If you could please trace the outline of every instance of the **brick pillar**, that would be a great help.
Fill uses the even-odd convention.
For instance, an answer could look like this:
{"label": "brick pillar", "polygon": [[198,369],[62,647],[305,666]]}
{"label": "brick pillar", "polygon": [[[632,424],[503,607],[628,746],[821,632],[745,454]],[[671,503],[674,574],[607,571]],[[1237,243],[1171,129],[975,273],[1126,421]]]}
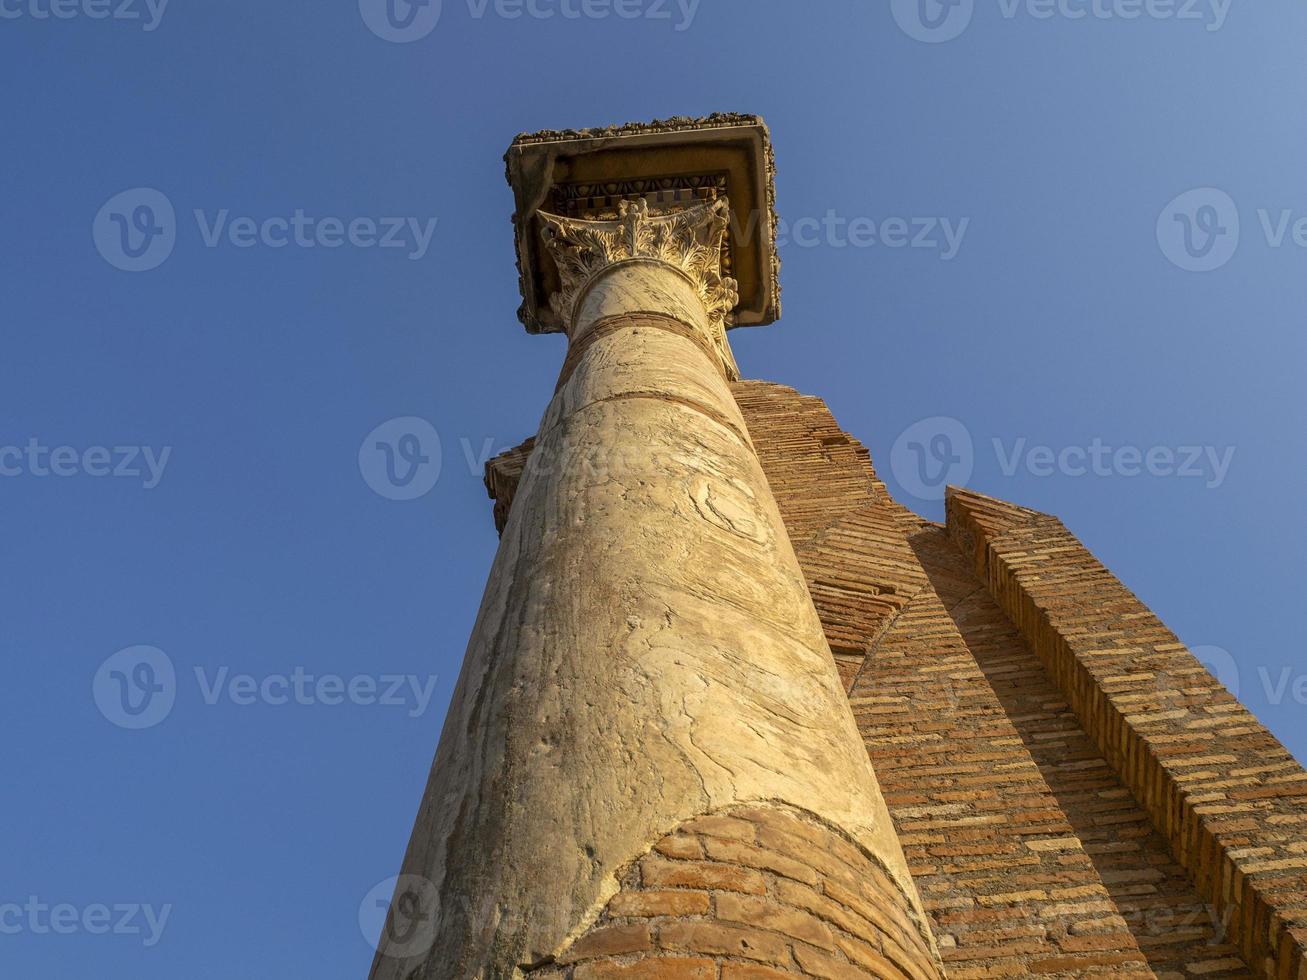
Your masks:
{"label": "brick pillar", "polygon": [[[718,274],[727,203],[722,200],[661,216],[627,205],[618,221],[572,221],[545,216],[545,233],[564,284],[554,304],[568,325],[570,354],[518,485],[405,861],[405,881],[372,973],[377,980],[550,977],[938,977],[936,958],[901,851],[786,531],[728,384],[735,371],[723,332],[735,285]],[[414,944],[416,923],[428,942]]]}

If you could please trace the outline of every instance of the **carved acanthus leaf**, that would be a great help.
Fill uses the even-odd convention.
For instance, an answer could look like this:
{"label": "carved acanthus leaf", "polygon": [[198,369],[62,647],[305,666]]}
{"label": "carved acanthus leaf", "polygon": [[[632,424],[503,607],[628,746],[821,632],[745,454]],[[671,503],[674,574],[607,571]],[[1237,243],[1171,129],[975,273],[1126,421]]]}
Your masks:
{"label": "carved acanthus leaf", "polygon": [[662,214],[651,214],[646,200],[620,201],[619,217],[614,220],[581,220],[540,212],[543,236],[559,272],[562,288],[550,297],[551,306],[565,324],[572,322],[576,301],[593,277],[615,262],[636,258],[647,258],[665,262],[684,272],[695,285],[707,313],[713,342],[730,370],[734,366],[725,335],[731,312],[740,300],[736,280],[720,275],[722,242],[730,221],[729,204],[723,196],[715,200]]}

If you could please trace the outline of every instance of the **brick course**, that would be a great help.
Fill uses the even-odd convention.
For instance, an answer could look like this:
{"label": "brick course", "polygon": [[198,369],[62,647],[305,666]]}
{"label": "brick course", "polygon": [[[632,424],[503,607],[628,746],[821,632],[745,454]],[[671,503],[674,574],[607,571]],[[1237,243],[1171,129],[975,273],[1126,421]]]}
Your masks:
{"label": "brick course", "polygon": [[1036,659],[941,529],[925,528],[911,541],[931,581],[879,644],[850,695],[913,874],[929,912],[951,977],[1034,974],[1080,976],[1126,971],[1141,976],[1250,977],[1250,973],[1151,823],[1120,782]]}
{"label": "brick course", "polygon": [[970,492],[954,492],[948,503],[950,535],[1031,649],[1037,655],[1125,786],[1142,803],[1203,896],[1228,927],[1244,958],[1265,975],[1283,980],[1307,975],[1307,838],[1301,829],[1307,821],[1307,774],[1286,749],[1199,663],[1157,617],[1114,576],[1056,519]]}
{"label": "brick course", "polygon": [[610,900],[597,921],[554,962],[529,974],[542,980],[649,980],[678,977],[700,980],[767,980],[778,977],[929,980],[940,976],[920,924],[913,921],[906,895],[872,859],[840,834],[791,808],[760,804],[693,819],[662,839],[624,874],[619,893]]}
{"label": "brick course", "polygon": [[[1234,955],[1240,925],[1195,876],[1154,807],[1137,804],[1126,759],[1104,748],[997,589],[976,562],[978,528],[961,528],[951,507],[949,533],[912,515],[890,498],[861,445],[844,435],[821,402],[777,385],[741,381],[734,389],[791,534],[909,858],[953,976],[1084,975],[1108,971],[1143,976],[1247,976],[1250,960],[1266,975],[1297,976],[1297,960],[1244,947]],[[1243,838],[1251,866],[1279,877],[1283,909],[1305,891],[1293,871],[1302,854],[1265,856],[1266,841]],[[1282,753],[1268,763],[1267,776],[1289,774],[1285,788],[1265,788],[1275,799],[1295,799],[1298,765]],[[1160,686],[1185,691],[1194,676],[1217,687],[1200,664],[1172,664]],[[994,501],[1003,515],[976,518],[1000,530],[1043,515]],[[1199,754],[1181,737],[1174,744],[1196,764],[1187,773],[1221,772],[1220,753]],[[1285,915],[1277,941],[1275,920],[1267,916],[1267,947],[1292,948],[1299,922]],[[1261,826],[1263,833],[1284,835],[1295,815],[1286,812]],[[1225,734],[1245,735],[1255,723],[1240,709],[1241,719],[1222,725]],[[1098,608],[1107,596],[1082,589],[1073,601]],[[1250,827],[1242,813],[1225,828],[1246,835]],[[876,528],[857,538],[846,527]],[[1228,704],[1213,713],[1222,720],[1234,709]],[[1089,870],[1102,880],[1077,884]],[[1080,548],[1073,539],[1052,546]],[[1152,615],[1137,604],[1131,615]],[[965,938],[949,931],[966,925]]]}

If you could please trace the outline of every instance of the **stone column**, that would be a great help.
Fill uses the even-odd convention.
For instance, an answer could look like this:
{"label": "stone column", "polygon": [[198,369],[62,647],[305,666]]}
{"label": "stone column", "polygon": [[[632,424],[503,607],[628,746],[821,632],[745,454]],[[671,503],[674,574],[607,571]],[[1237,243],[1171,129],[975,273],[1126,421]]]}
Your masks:
{"label": "stone column", "polygon": [[[737,375],[724,332],[737,287],[719,274],[728,203],[720,199],[653,216],[642,201],[622,204],[618,219],[592,222],[540,214],[543,233],[562,282],[551,302],[570,336],[567,360],[514,499],[437,753],[373,976],[380,980],[595,976],[718,976],[723,961],[756,962],[795,976],[941,976],[910,877],[799,567],[728,382]],[[643,959],[681,958],[681,972],[631,972]]]}

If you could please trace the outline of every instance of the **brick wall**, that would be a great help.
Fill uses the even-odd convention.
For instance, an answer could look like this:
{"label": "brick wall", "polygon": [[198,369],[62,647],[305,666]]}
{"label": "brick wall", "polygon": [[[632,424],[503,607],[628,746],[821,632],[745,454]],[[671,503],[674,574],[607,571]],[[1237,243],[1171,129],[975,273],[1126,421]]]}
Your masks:
{"label": "brick wall", "polygon": [[794,809],[755,805],[697,818],[674,830],[631,866],[596,923],[554,963],[529,974],[539,980],[769,980],[802,977],[830,980],[930,980],[938,975],[925,940],[908,913],[908,899],[874,861],[840,834]]}
{"label": "brick wall", "polygon": [[850,693],[855,712],[951,977],[960,980],[976,977],[1043,975],[1085,976],[1123,972],[1136,976],[1233,978],[1251,975],[1158,833],[1097,750],[1043,669],[942,530],[928,527],[912,537],[912,545],[931,581],[881,640]]}
{"label": "brick wall", "polygon": [[[1250,857],[1279,891],[1277,913],[1233,912],[1217,898],[1242,887],[1234,875],[1204,872],[1191,858],[1206,851],[1171,832],[1164,809],[1149,804],[1132,753],[1116,751],[1064,690],[1054,659],[1046,658],[1002,587],[975,558],[986,549],[980,526],[962,526],[951,507],[949,534],[911,515],[889,497],[861,446],[844,435],[822,403],[781,386],[743,381],[735,391],[789,528],[906,849],[953,975],[1090,974],[1104,970],[1142,976],[1240,976],[1252,961],[1264,975],[1297,977],[1295,901],[1307,909],[1307,889],[1294,871],[1304,855],[1293,806],[1267,815],[1252,836],[1244,800],[1209,799],[1232,833],[1230,851]],[[1297,798],[1301,769],[1239,708],[1239,720],[1224,723],[1231,701],[1203,706],[1200,723],[1268,751],[1257,808]],[[1171,662],[1148,684],[1173,704],[1217,684],[1193,659]],[[1102,610],[1118,600],[1109,582],[1070,567],[1067,580],[1080,588],[1065,604]],[[1258,778],[1251,760],[1236,775],[1195,766],[1182,771],[1187,779],[1239,782]],[[1004,503],[1001,517],[975,517],[999,530],[1041,516]],[[1214,767],[1221,763],[1209,746],[1189,758]],[[1063,549],[1081,546],[1073,540],[1051,542],[1047,563]],[[1082,690],[1111,689],[1114,678],[1099,676]],[[1153,715],[1134,713],[1131,725],[1160,724]],[[1260,947],[1242,941],[1249,934],[1265,937]],[[1137,603],[1128,616],[1152,617]],[[921,801],[926,786],[939,799]]]}
{"label": "brick wall", "polygon": [[1141,801],[1206,900],[1218,911],[1248,962],[1268,976],[1284,979],[1307,976],[1307,774],[1285,748],[1188,652],[1171,631],[1054,518],[971,493],[956,492],[949,499],[949,533],[1076,712],[1100,750],[1137,800]]}

